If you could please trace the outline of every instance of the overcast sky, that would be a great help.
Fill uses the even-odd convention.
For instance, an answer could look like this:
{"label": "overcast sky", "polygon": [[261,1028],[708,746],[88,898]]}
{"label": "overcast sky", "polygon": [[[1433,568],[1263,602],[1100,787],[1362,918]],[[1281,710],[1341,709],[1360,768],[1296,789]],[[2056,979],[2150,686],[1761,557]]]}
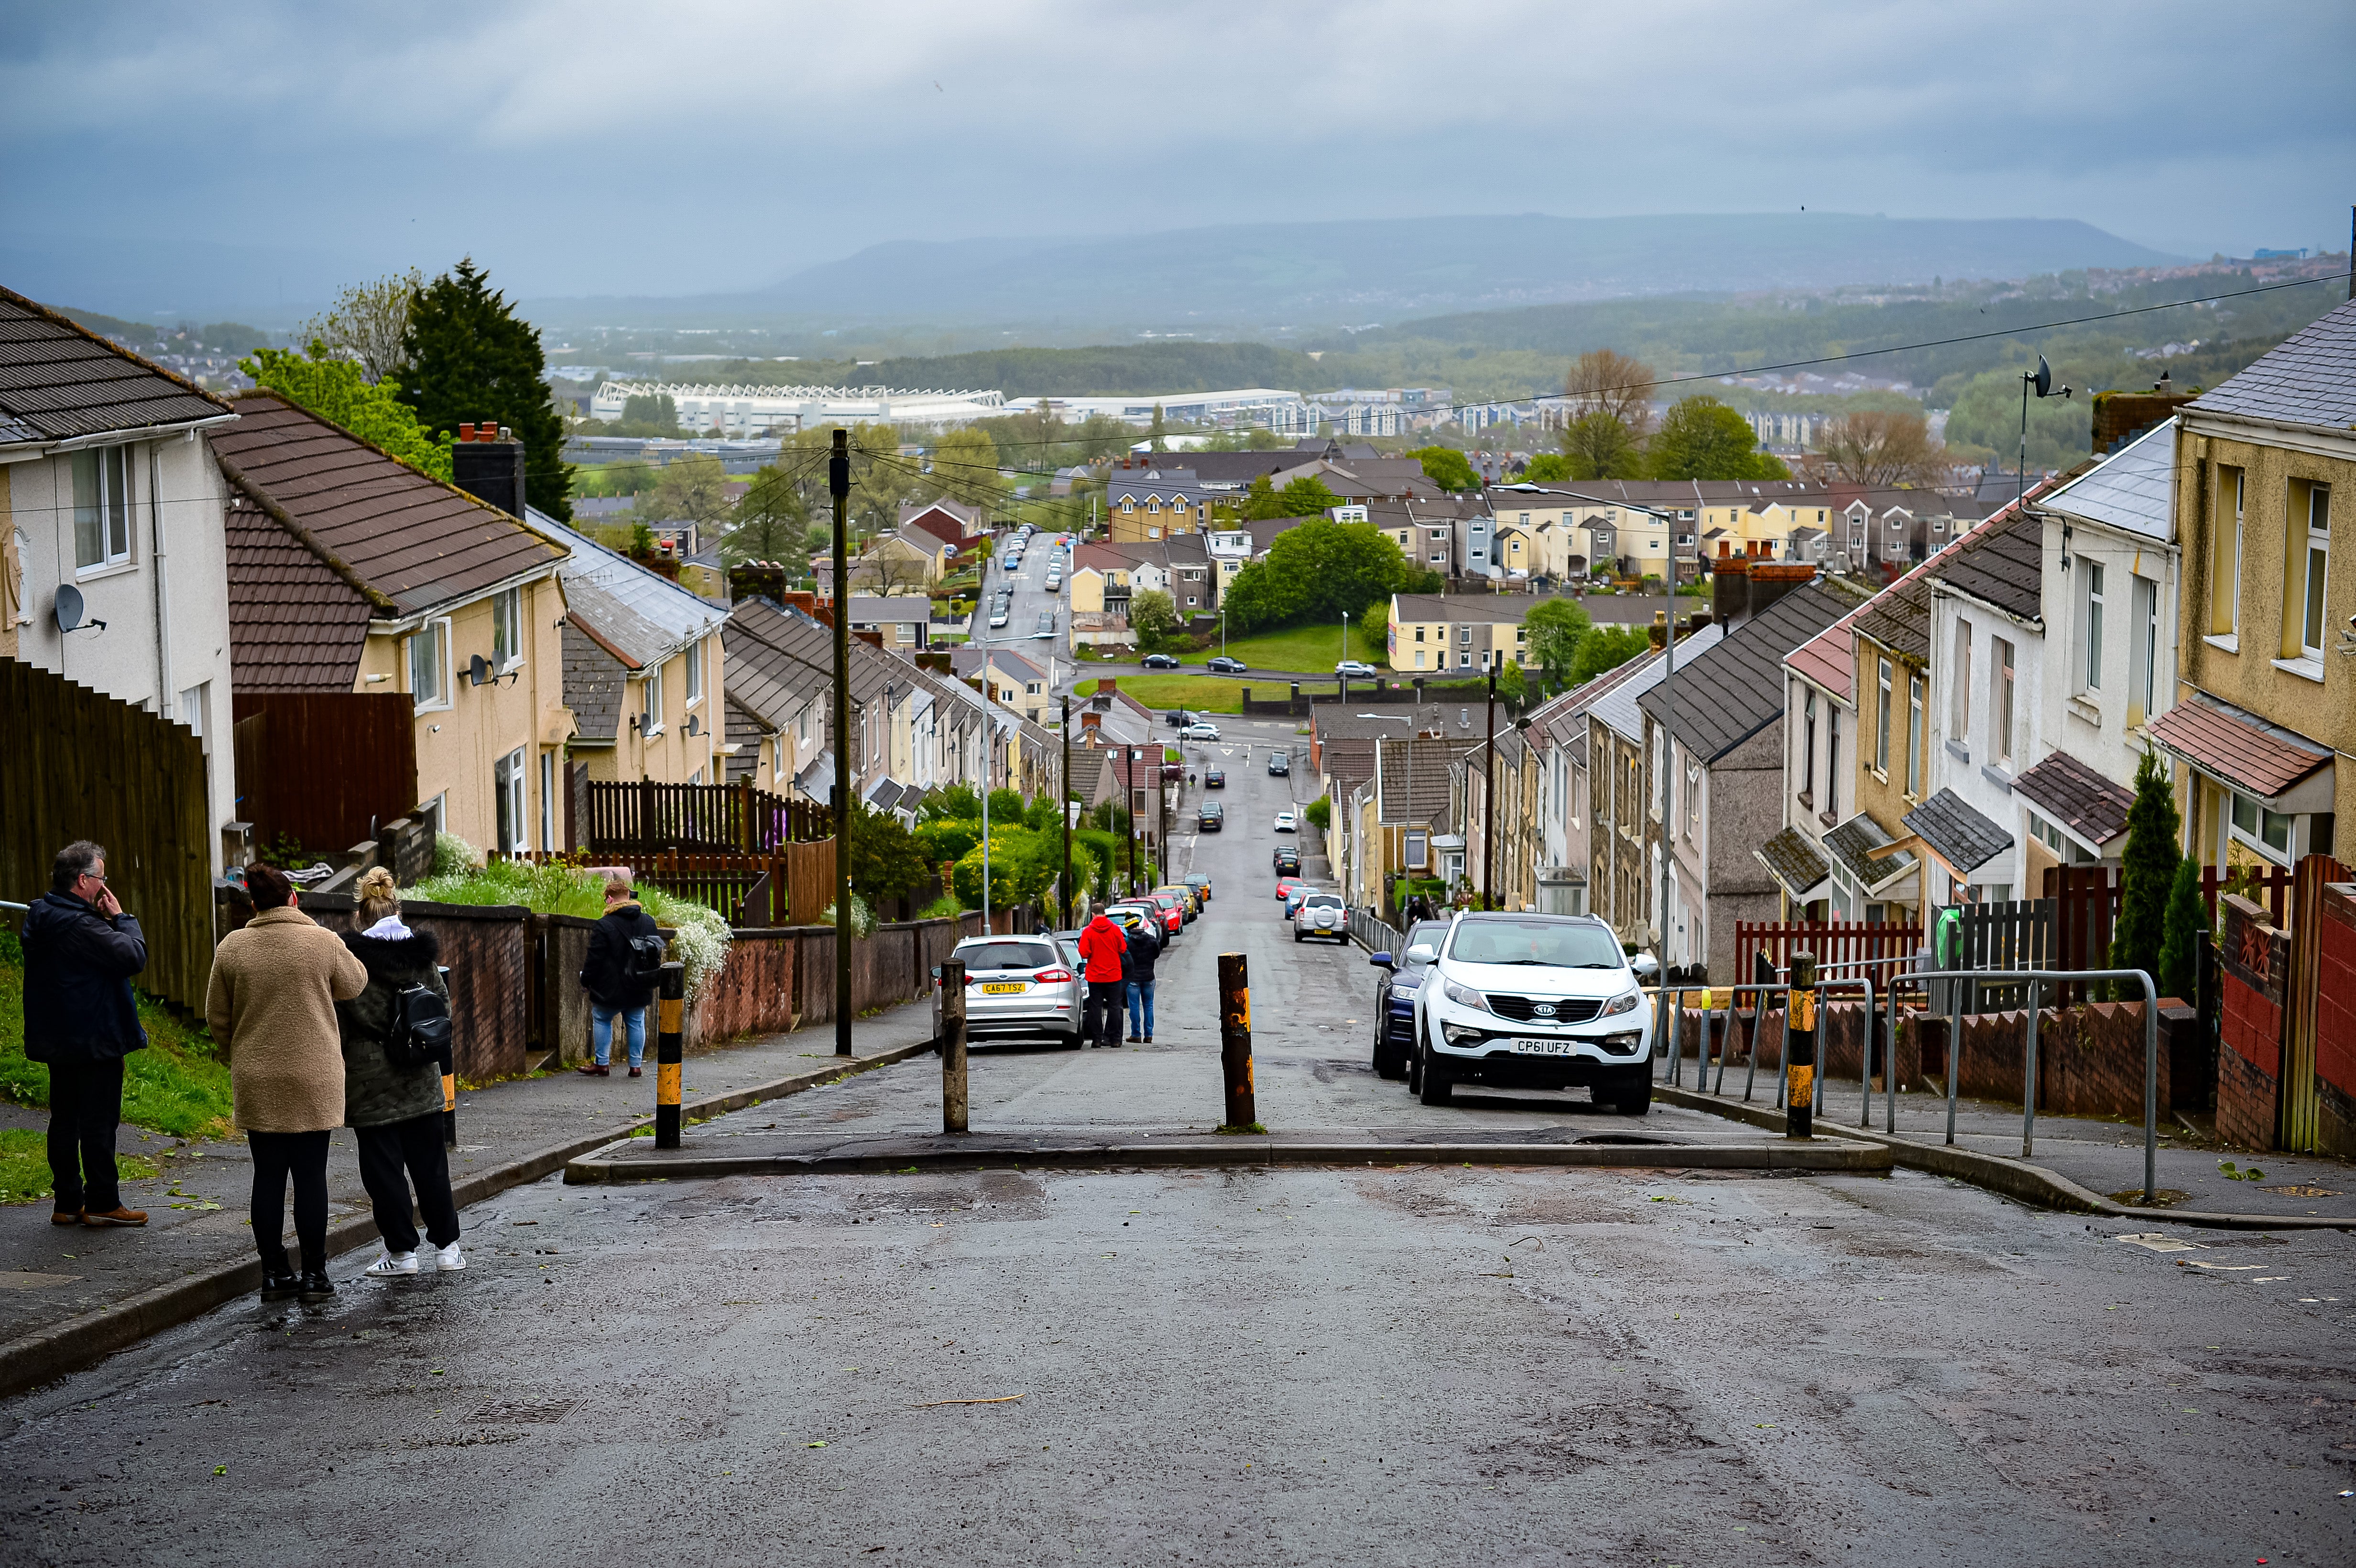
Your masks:
{"label": "overcast sky", "polygon": [[1753,0],[1484,0],[1483,5],[966,0],[818,5],[549,0],[408,7],[280,4],[54,5],[10,0],[0,37],[0,121],[9,191],[0,258],[139,272],[187,257],[252,270],[257,246],[283,256],[276,287],[307,293],[311,277],[477,257],[519,294],[677,293],[753,287],[877,240],[1048,231],[1095,233],[1272,219],[1824,210],[1924,217],[2071,217],[2180,254],[2344,242],[2356,187],[2356,5],[2335,0],[2239,7],[2178,0],[1762,6]]}

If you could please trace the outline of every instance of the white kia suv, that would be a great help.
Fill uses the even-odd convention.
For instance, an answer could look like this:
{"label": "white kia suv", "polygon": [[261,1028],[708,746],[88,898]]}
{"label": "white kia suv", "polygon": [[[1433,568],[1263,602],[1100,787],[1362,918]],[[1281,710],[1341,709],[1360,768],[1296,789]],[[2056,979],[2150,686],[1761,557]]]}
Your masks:
{"label": "white kia suv", "polygon": [[1434,954],[1410,948],[1408,957],[1430,965],[1415,997],[1415,1050],[1409,1060],[1410,1087],[1425,1104],[1446,1104],[1456,1083],[1542,1090],[1589,1087],[1597,1104],[1633,1116],[1647,1113],[1651,1102],[1650,1008],[1614,932],[1597,917],[1472,912],[1455,919]]}

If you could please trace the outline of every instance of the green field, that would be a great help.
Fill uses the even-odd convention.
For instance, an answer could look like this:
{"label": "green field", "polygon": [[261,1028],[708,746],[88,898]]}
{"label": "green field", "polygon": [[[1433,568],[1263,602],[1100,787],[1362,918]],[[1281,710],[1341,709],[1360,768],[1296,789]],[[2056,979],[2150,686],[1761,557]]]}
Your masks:
{"label": "green field", "polygon": [[[1342,628],[1338,622],[1329,625],[1300,626],[1228,640],[1226,655],[1241,659],[1255,669],[1329,673],[1344,658]],[[1355,624],[1349,631],[1349,656],[1381,669],[1387,668],[1380,645],[1371,646]],[[1183,664],[1201,667],[1219,652],[1215,645],[1205,652],[1180,654]]]}
{"label": "green field", "polygon": [[1120,676],[1118,682],[1119,688],[1159,712],[1182,708],[1199,712],[1241,714],[1240,681],[1226,677],[1173,674]]}

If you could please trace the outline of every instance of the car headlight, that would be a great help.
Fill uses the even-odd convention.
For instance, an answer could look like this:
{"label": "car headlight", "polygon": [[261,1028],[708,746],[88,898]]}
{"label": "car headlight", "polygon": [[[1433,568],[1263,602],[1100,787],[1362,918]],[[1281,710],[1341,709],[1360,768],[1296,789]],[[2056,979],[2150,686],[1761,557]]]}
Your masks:
{"label": "car headlight", "polygon": [[1632,990],[1611,1001],[1601,1011],[1601,1016],[1609,1017],[1633,1011],[1641,1006],[1644,998],[1641,990]]}
{"label": "car headlight", "polygon": [[1470,1026],[1449,1024],[1442,1027],[1443,1040],[1451,1047],[1464,1047],[1481,1044],[1486,1038],[1483,1030]]}
{"label": "car headlight", "polygon": [[1480,992],[1450,980],[1443,983],[1443,995],[1451,1001],[1466,1008],[1486,1013],[1492,1011],[1484,996]]}

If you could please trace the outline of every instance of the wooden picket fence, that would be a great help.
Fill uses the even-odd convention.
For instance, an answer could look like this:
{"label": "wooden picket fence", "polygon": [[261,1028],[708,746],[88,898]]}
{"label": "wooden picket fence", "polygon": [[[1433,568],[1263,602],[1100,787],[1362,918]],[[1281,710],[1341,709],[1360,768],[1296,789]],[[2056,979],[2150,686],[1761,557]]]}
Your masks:
{"label": "wooden picket fence", "polygon": [[[2083,970],[2106,967],[2124,882],[2120,868],[2103,866],[2047,867],[2043,878],[2044,898],[2055,904],[2053,960],[2055,967]],[[2243,895],[2266,907],[2276,927],[2289,929],[2287,915],[2296,877],[2291,869],[2271,868],[2241,873]],[[2211,931],[2219,930],[2218,900],[2233,874],[2213,865],[2201,868],[2201,891]]]}
{"label": "wooden picket fence", "polygon": [[[1737,923],[1736,953],[1752,960],[1762,952],[1779,972],[1788,967],[1793,952],[1807,951],[1815,955],[1820,967],[1887,958],[1901,958],[1913,954],[1922,943],[1922,933],[1911,923],[1831,922]],[[1881,965],[1871,970],[1878,985],[1895,965]],[[1832,970],[1836,976],[1847,976],[1869,971],[1845,968]]]}
{"label": "wooden picket fence", "polygon": [[626,782],[592,781],[587,782],[577,828],[579,847],[600,858],[666,850],[760,853],[786,844],[809,842],[832,836],[832,816],[827,807],[815,802],[789,799],[755,788],[748,779],[736,784],[666,784],[648,780]]}
{"label": "wooden picket fence", "polygon": [[784,843],[760,853],[612,849],[582,854],[526,851],[490,857],[534,864],[555,863],[628,867],[636,880],[680,899],[712,909],[741,928],[817,924],[833,898],[834,843],[830,839]]}

